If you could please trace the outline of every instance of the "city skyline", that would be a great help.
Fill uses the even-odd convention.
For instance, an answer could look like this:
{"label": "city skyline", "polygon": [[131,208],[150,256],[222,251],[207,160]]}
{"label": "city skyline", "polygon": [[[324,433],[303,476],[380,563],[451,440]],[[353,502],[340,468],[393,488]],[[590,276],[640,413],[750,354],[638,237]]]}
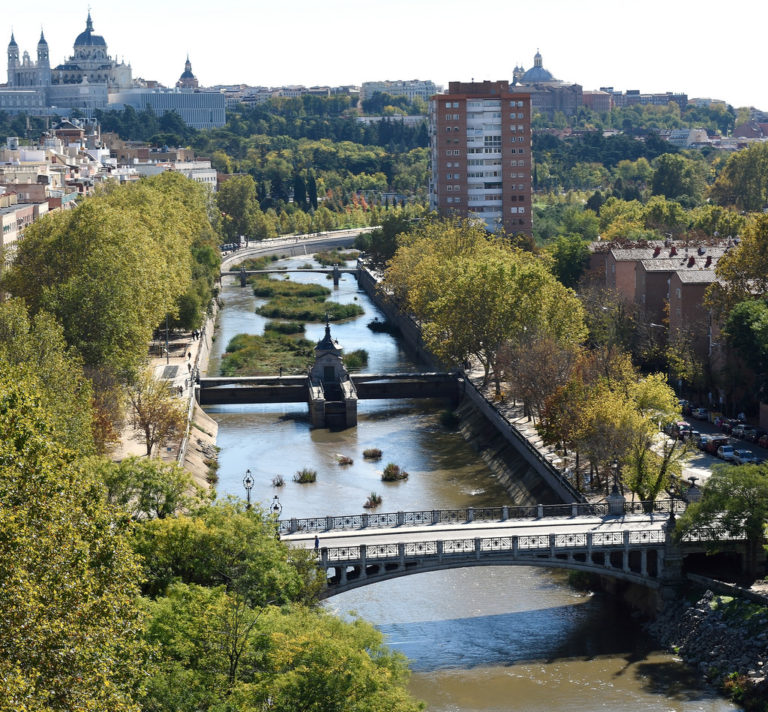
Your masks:
{"label": "city skyline", "polygon": [[[101,0],[73,0],[62,14],[43,16],[39,6],[18,6],[4,15],[7,42],[13,32],[21,52],[28,51],[33,61],[41,27],[45,33],[54,67],[71,54],[73,40],[83,29],[90,6],[95,32],[105,37],[110,55],[131,63],[134,76],[173,86],[182,72],[187,53],[202,87],[220,84],[335,86],[389,79],[430,79],[446,87],[449,81],[511,79],[514,65],[532,66],[534,52],[541,51],[545,67],[558,79],[581,84],[587,91],[610,85],[619,90],[638,89],[642,92],[685,92],[691,97],[722,99],[736,107],[751,106],[768,111],[768,86],[760,79],[762,30],[768,17],[768,4],[748,1],[740,6],[740,14],[730,17],[714,2],[665,3],[649,0],[639,12],[620,11],[606,0],[591,0],[578,6],[563,0],[544,0],[535,6],[490,0],[478,7],[463,0],[396,0],[370,7],[347,0],[328,0],[322,4],[296,0],[289,7],[264,1],[224,0],[215,6],[195,0],[135,1],[129,6]],[[488,41],[478,45],[476,38],[487,32]],[[465,48],[483,46],[482,56]],[[514,40],[506,43],[504,29]],[[472,44],[462,41],[472,35]]]}

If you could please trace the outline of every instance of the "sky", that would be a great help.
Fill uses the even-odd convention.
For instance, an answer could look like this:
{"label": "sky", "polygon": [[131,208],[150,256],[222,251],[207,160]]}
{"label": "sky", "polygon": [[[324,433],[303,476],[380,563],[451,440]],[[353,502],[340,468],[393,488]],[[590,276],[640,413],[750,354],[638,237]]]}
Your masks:
{"label": "sky", "polygon": [[[556,78],[581,84],[586,91],[612,85],[616,90],[638,89],[642,92],[685,92],[689,96],[722,99],[736,107],[753,106],[768,111],[767,52],[768,0],[743,0],[735,5],[707,0],[645,0],[641,3],[601,0],[397,0],[205,0],[70,0],[66,3],[10,3],[1,18],[8,40],[13,29],[21,53],[28,50],[34,61],[41,27],[45,33],[54,67],[71,55],[75,37],[83,30],[90,6],[95,32],[105,37],[110,55],[131,63],[134,75],[173,86],[183,70],[187,53],[201,85],[246,84],[262,86],[301,85],[344,85],[389,79],[430,79],[446,88],[449,81],[511,79],[515,64],[530,68],[538,48],[545,66]],[[6,79],[6,54],[0,57],[0,78]]]}

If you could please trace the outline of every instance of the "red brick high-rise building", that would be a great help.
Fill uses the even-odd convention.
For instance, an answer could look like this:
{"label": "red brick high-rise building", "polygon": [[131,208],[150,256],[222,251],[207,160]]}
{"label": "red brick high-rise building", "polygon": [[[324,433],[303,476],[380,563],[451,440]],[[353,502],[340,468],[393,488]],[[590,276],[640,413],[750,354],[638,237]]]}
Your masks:
{"label": "red brick high-rise building", "polygon": [[532,233],[531,209],[532,167],[530,113],[530,95],[511,92],[507,81],[472,83],[450,82],[447,93],[433,96],[430,101],[431,175],[429,188],[431,209],[445,216],[455,215],[483,220],[490,232],[503,228],[507,234]]}

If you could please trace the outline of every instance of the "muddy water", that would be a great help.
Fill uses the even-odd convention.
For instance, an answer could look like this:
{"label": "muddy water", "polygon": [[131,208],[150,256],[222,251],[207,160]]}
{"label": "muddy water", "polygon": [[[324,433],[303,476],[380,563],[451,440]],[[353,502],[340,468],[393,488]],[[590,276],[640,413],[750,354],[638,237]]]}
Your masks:
{"label": "muddy water", "polygon": [[[628,611],[607,597],[576,594],[558,573],[527,567],[481,567],[409,576],[342,594],[325,604],[345,616],[352,611],[377,625],[391,645],[411,659],[413,693],[435,712],[498,712],[510,710],[623,710],[663,712],[724,712],[737,709],[700,686],[699,679],[644,637]],[[283,506],[282,517],[358,513],[371,490],[383,495],[382,511],[478,506],[507,503],[508,499],[477,456],[456,433],[447,432],[439,425],[439,401],[360,401],[358,427],[338,432],[310,429],[305,405],[221,407],[207,409],[219,423],[220,469],[219,493],[243,496],[242,477],[249,468],[255,479],[253,499],[268,504],[277,493]],[[365,316],[331,328],[333,335],[347,351],[362,347],[369,351],[368,373],[420,370],[391,336],[371,333],[365,323],[381,315],[347,275],[333,298],[343,302],[356,300],[366,311]],[[219,354],[235,333],[260,333],[265,320],[253,313],[256,302],[248,289],[226,285],[215,349]],[[410,473],[408,481],[390,484],[380,482],[380,469],[388,462],[398,463]],[[315,484],[301,485],[290,479],[302,466],[318,470]],[[380,463],[364,462],[361,451],[376,446],[385,452]],[[307,326],[307,338],[319,341],[325,328],[320,324]],[[333,284],[319,275],[292,275],[297,281]],[[354,465],[343,467],[336,463],[337,453],[353,457]],[[282,489],[271,486],[276,474],[286,479]],[[308,261],[304,258],[281,263],[297,266]]]}

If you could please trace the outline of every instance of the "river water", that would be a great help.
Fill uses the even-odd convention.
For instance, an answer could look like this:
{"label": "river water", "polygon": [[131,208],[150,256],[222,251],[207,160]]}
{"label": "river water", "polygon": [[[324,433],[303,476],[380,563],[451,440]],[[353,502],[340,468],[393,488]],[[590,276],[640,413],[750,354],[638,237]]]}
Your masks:
{"label": "river water", "polygon": [[[656,650],[627,609],[609,597],[577,593],[567,586],[562,574],[531,567],[480,567],[408,576],[341,594],[324,604],[341,615],[358,615],[375,624],[386,636],[388,644],[408,656],[413,673],[411,691],[434,712],[481,712],[567,710],[624,710],[658,712],[725,712],[737,709],[701,685],[699,678],[669,655]],[[372,490],[384,497],[380,511],[500,505],[511,502],[479,458],[457,433],[444,430],[438,416],[445,405],[435,401],[359,401],[359,426],[338,432],[309,428],[306,406],[300,404],[209,407],[207,411],[219,424],[220,465],[218,494],[244,496],[242,478],[249,468],[255,480],[252,498],[267,505],[278,494],[283,518],[358,513]],[[421,369],[390,335],[372,333],[365,324],[382,315],[347,274],[332,298],[341,302],[358,302],[366,315],[332,327],[332,334],[346,350],[365,348],[370,356],[366,372],[401,372]],[[265,319],[255,314],[256,301],[250,290],[226,282],[209,374],[215,375],[219,356],[236,333],[261,333]],[[381,483],[380,470],[389,461],[409,471],[409,479],[398,483]],[[305,466],[318,470],[316,484],[293,483],[293,474]],[[296,281],[333,285],[323,275],[291,274]],[[362,451],[373,446],[384,451],[379,463],[363,461]],[[324,325],[307,324],[306,337],[317,342],[323,335]],[[281,265],[296,267],[309,261],[305,258],[280,261]],[[355,460],[351,467],[336,464],[339,453]],[[271,479],[282,474],[286,485],[275,489]]]}

